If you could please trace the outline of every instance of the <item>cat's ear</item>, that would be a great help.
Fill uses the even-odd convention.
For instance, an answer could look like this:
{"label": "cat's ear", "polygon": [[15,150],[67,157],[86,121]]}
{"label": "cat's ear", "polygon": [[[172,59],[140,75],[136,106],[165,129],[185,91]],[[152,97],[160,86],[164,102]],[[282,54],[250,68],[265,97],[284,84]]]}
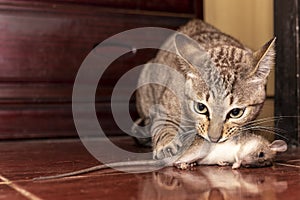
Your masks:
{"label": "cat's ear", "polygon": [[250,73],[249,77],[255,76],[255,79],[258,80],[266,81],[267,78],[274,64],[275,56],[275,42],[276,38],[273,38],[257,51],[253,53],[253,60],[254,70]]}
{"label": "cat's ear", "polygon": [[185,62],[189,64],[189,66],[184,65],[182,66],[182,70],[186,72],[193,70],[195,70],[193,68],[197,66],[201,66],[203,61],[208,55],[207,53],[196,41],[189,37],[182,34],[179,34],[175,36],[175,46],[177,53]]}

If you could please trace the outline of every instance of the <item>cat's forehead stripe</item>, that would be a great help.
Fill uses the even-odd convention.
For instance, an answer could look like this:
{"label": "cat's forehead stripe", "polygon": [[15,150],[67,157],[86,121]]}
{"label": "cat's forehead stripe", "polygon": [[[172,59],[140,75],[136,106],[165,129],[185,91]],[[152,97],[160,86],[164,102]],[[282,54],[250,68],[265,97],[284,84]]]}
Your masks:
{"label": "cat's forehead stripe", "polygon": [[230,98],[229,103],[229,105],[232,105],[234,100],[233,96],[232,95],[228,98]]}
{"label": "cat's forehead stripe", "polygon": [[233,48],[231,52],[231,57],[235,57],[236,49],[237,48]]}
{"label": "cat's forehead stripe", "polygon": [[244,63],[247,61],[246,56],[246,52],[245,50],[234,47],[228,46],[220,46],[222,47],[218,47],[211,49],[208,51],[211,58],[211,59],[215,65],[215,66],[220,67],[233,67],[237,64],[240,63]]}
{"label": "cat's forehead stripe", "polygon": [[206,96],[206,100],[208,103],[208,101],[210,97],[209,93],[207,93]]}

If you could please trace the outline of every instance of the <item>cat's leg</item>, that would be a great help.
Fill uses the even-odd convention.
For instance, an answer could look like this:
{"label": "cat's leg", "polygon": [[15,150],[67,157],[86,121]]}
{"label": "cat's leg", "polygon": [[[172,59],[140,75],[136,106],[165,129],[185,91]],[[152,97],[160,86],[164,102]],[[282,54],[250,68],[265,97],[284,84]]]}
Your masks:
{"label": "cat's leg", "polygon": [[131,129],[132,134],[135,141],[138,145],[149,147],[152,147],[152,138],[150,128],[151,130],[151,125],[150,112],[149,114],[150,109],[153,104],[154,100],[153,93],[153,87],[149,85],[147,85],[139,88],[136,92],[136,107],[139,114],[140,118],[136,120]]}
{"label": "cat's leg", "polygon": [[153,151],[153,158],[156,159],[162,159],[164,158],[173,156],[177,154],[183,145],[182,141],[180,141],[179,137],[175,137],[178,133],[177,129],[174,127],[170,126],[156,127],[154,122],[153,126],[152,133],[154,133],[153,137],[152,135]]}
{"label": "cat's leg", "polygon": [[177,154],[182,144],[179,137],[176,137],[180,128],[181,106],[179,102],[178,97],[173,93],[166,87],[162,85],[157,85],[146,85],[139,88],[136,93],[137,107],[139,114],[142,118],[146,118],[150,119],[149,123],[151,127],[150,132],[150,136],[152,137],[153,157],[155,159],[161,159],[172,156]]}

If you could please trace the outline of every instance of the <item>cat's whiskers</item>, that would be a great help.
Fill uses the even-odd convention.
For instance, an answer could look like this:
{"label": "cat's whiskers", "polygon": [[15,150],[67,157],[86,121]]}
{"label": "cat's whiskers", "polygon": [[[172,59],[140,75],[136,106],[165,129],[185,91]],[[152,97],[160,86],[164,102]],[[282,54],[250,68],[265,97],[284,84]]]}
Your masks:
{"label": "cat's whiskers", "polygon": [[256,120],[251,121],[244,124],[244,126],[251,125],[261,124],[271,122],[273,122],[280,119],[279,117],[266,117],[268,118],[263,118]]}
{"label": "cat's whiskers", "polygon": [[185,128],[194,128],[196,127],[192,125],[190,126],[183,125],[180,127]]}
{"label": "cat's whiskers", "polygon": [[194,120],[186,119],[188,118],[181,117],[181,121],[182,120],[186,122],[189,122],[194,124],[196,122]]}
{"label": "cat's whiskers", "polygon": [[181,134],[188,134],[196,131],[196,129],[191,129],[193,130],[186,131]]}
{"label": "cat's whiskers", "polygon": [[282,133],[286,133],[288,132],[284,130],[276,127],[270,126],[266,126],[254,125],[248,126],[250,125],[242,127],[243,130],[248,130],[260,128],[272,130]]}
{"label": "cat's whiskers", "polygon": [[256,124],[261,124],[269,122],[275,122],[273,121],[289,118],[293,118],[298,116],[276,116],[274,117],[268,117],[255,120],[245,123],[244,126]]}
{"label": "cat's whiskers", "polygon": [[241,132],[249,130],[258,131],[266,131],[266,132],[274,134],[283,138],[287,140],[289,139],[282,134],[288,133],[286,131],[278,128],[266,126],[250,126],[248,127],[240,127],[240,130]]}

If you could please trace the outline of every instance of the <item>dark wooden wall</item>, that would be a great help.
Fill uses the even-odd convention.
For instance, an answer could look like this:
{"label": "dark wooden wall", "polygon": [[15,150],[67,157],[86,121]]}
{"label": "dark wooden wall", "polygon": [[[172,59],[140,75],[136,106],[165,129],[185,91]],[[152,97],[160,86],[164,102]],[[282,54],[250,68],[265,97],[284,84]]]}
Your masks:
{"label": "dark wooden wall", "polygon": [[281,118],[276,125],[287,132],[287,136],[291,139],[291,143],[299,144],[300,140],[300,39],[299,24],[300,8],[299,10],[300,0],[287,1],[275,0],[274,3],[274,11],[275,15],[274,19],[275,23],[275,34],[277,38],[276,44],[276,61],[275,74],[276,78],[275,91],[275,116],[281,116]]}
{"label": "dark wooden wall", "polygon": [[[164,27],[175,29],[186,22],[189,18],[202,17],[202,1],[194,0],[151,0],[147,1],[139,0],[49,0],[36,1],[18,0],[0,0],[0,139],[46,138],[69,137],[75,137],[76,133],[72,116],[71,105],[72,87],[77,71],[85,57],[98,43],[115,34],[132,28],[150,26]],[[122,134],[114,124],[110,112],[109,98],[113,83],[127,70],[145,62],[155,55],[155,51],[151,51],[139,52],[135,55],[126,55],[117,60],[109,69],[101,81],[106,89],[98,93],[96,99],[97,109],[104,117],[101,123],[109,134]]]}

